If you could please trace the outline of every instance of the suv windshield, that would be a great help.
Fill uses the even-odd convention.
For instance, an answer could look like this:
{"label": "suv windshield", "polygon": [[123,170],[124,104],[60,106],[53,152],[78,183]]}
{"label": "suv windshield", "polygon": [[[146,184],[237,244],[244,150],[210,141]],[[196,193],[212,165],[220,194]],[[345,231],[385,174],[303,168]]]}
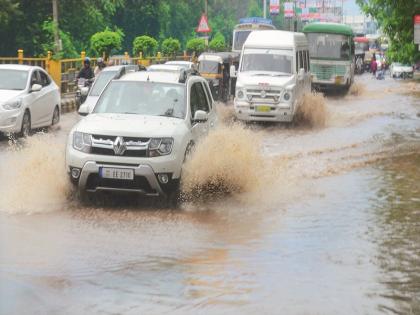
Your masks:
{"label": "suv windshield", "polygon": [[350,47],[348,41],[348,37],[344,35],[334,34],[308,33],[307,36],[309,43],[309,49],[311,58],[334,59],[345,60],[349,60],[350,54]]}
{"label": "suv windshield", "polygon": [[164,116],[179,118],[184,119],[186,114],[185,87],[180,84],[146,82],[124,81],[113,81],[107,87],[103,93],[94,109],[94,113],[138,114],[139,115]]}
{"label": "suv windshield", "polygon": [[90,94],[92,96],[99,96],[101,92],[109,81],[113,79],[113,78],[117,73],[119,71],[102,71],[98,76],[95,81],[94,85],[92,87]]}
{"label": "suv windshield", "polygon": [[19,70],[1,69],[0,70],[0,90],[24,90],[26,87],[28,75],[28,71]]}
{"label": "suv windshield", "polygon": [[243,55],[241,71],[260,71],[277,72],[281,72],[287,74],[292,74],[292,67],[293,55],[292,50],[263,49],[245,49]]}

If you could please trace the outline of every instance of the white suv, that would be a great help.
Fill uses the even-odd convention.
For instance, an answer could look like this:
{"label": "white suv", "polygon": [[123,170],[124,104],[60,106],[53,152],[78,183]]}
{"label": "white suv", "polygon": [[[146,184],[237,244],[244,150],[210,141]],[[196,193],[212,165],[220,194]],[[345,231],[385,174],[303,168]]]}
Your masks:
{"label": "white suv", "polygon": [[[91,193],[106,191],[132,193],[148,196],[160,196],[172,203],[177,201],[182,168],[186,156],[196,142],[217,124],[217,118],[213,101],[208,84],[204,78],[185,71],[177,72],[153,72],[145,71],[131,73],[110,82],[101,95],[92,113],[83,119],[71,130],[68,140],[66,152],[66,166],[71,181],[77,186],[81,198],[85,199]],[[87,115],[86,109],[81,107],[80,114]]]}

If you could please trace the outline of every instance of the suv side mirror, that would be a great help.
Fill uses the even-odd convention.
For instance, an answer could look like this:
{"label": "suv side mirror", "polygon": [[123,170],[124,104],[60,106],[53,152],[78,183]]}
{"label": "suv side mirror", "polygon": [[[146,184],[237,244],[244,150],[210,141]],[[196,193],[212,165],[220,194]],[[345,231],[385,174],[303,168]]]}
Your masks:
{"label": "suv side mirror", "polygon": [[86,116],[90,113],[88,104],[82,104],[79,109],[78,112],[80,116]]}
{"label": "suv side mirror", "polygon": [[81,95],[86,96],[88,95],[89,91],[89,87],[82,87],[81,90]]}
{"label": "suv side mirror", "polygon": [[38,84],[33,84],[31,88],[31,92],[37,92],[41,90],[42,89],[42,85]]}
{"label": "suv side mirror", "polygon": [[196,122],[204,122],[208,120],[208,115],[205,111],[199,110],[197,110],[194,115],[194,117],[193,121]]}
{"label": "suv side mirror", "polygon": [[235,66],[233,65],[231,65],[230,68],[230,77],[235,78],[236,78],[237,75]]}

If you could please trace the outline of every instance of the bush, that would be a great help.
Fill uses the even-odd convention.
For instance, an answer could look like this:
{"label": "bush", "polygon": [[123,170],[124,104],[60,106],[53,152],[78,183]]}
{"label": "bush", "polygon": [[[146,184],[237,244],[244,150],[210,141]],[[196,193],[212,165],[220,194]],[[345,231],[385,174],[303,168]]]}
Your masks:
{"label": "bush", "polygon": [[209,44],[209,48],[214,51],[224,51],[226,48],[226,44],[224,36],[219,31],[210,42]]}
{"label": "bush", "polygon": [[138,55],[141,51],[144,57],[151,56],[155,53],[158,43],[155,39],[149,36],[145,35],[141,36],[139,36],[134,39],[133,44],[133,55]]}
{"label": "bush", "polygon": [[166,56],[172,56],[176,55],[177,52],[179,52],[181,46],[179,40],[170,37],[170,38],[165,39],[162,43],[162,53]]}
{"label": "bush", "polygon": [[115,31],[111,31],[107,28],[105,31],[96,33],[91,37],[90,41],[92,50],[96,52],[97,54],[101,56],[104,54],[106,59],[108,58],[113,50],[120,50],[122,46],[122,42],[124,35],[120,30]]}
{"label": "bush", "polygon": [[193,38],[188,41],[186,47],[189,52],[195,52],[196,54],[197,55],[201,53],[205,50],[205,40],[201,38]]}

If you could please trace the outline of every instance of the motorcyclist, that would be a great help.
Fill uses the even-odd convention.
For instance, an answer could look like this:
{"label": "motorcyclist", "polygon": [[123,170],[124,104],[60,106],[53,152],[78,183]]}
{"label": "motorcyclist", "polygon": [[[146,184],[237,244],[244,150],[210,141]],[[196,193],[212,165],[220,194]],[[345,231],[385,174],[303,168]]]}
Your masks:
{"label": "motorcyclist", "polygon": [[94,75],[97,76],[106,66],[105,62],[104,62],[103,58],[98,58],[97,60],[97,64],[94,70]]}
{"label": "motorcyclist", "polygon": [[83,62],[83,66],[76,77],[76,79],[85,78],[83,79],[90,80],[94,78],[94,72],[91,67],[90,64],[90,58],[88,57],[86,57]]}

